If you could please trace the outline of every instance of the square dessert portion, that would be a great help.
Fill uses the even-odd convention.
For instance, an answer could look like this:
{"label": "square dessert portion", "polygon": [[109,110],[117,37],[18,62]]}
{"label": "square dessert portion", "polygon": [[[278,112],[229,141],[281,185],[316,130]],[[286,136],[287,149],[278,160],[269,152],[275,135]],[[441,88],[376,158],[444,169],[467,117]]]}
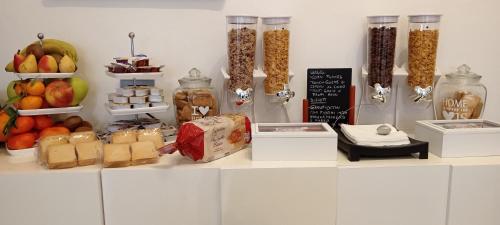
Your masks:
{"label": "square dessert portion", "polygon": [[92,131],[87,131],[83,132],[74,132],[70,134],[69,143],[74,144],[89,142],[92,142],[97,140],[96,134]]}
{"label": "square dessert portion", "polygon": [[130,149],[130,145],[128,144],[105,144],[103,149],[104,153],[104,157],[103,166],[106,167],[120,167],[129,166],[130,164],[131,156]]}
{"label": "square dessert portion", "polygon": [[150,141],[155,145],[155,149],[158,149],[164,146],[164,139],[163,135],[160,130],[154,129],[145,129],[143,130],[139,130],[137,133],[137,140],[141,142],[144,141]]}
{"label": "square dessert portion", "polygon": [[155,145],[150,141],[144,141],[142,142],[138,142],[131,144],[132,160],[132,164],[136,165],[143,164],[155,163],[158,159],[158,152],[155,148]]}
{"label": "square dessert portion", "polygon": [[50,145],[48,148],[48,168],[51,169],[58,169],[75,167],[77,164],[77,159],[75,151],[75,146],[72,144],[61,144],[57,145]]}
{"label": "square dessert portion", "polygon": [[76,144],[76,150],[78,161],[78,165],[81,166],[93,165],[97,163],[98,153],[102,151],[102,143],[99,141],[93,141],[91,142],[80,143]]}
{"label": "square dessert portion", "polygon": [[65,135],[59,135],[55,136],[49,136],[41,139],[39,143],[39,158],[41,162],[46,163],[47,163],[48,159],[48,149],[51,145],[55,145],[66,144],[68,143],[69,136]]}
{"label": "square dessert portion", "polygon": [[111,143],[114,144],[129,144],[133,143],[137,141],[137,135],[136,131],[132,130],[126,130],[122,131],[118,131],[113,133],[111,137]]}

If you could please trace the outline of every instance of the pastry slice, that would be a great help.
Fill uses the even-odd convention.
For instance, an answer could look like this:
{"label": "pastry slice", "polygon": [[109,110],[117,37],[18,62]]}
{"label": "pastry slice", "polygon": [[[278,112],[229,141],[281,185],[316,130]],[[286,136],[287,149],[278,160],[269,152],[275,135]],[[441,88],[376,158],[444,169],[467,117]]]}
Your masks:
{"label": "pastry slice", "polygon": [[97,138],[95,132],[91,131],[86,131],[84,132],[75,132],[70,134],[69,143],[74,144],[97,141]]}
{"label": "pastry slice", "polygon": [[140,142],[147,141],[151,141],[155,145],[155,149],[158,149],[164,146],[164,137],[162,132],[158,129],[142,129],[144,130],[139,130],[137,133],[137,140]]}
{"label": "pastry slice", "polygon": [[48,136],[40,140],[39,145],[39,160],[43,163],[47,163],[48,157],[48,147],[52,145],[68,144],[69,136],[65,135],[58,135],[56,136]]}
{"label": "pastry slice", "polygon": [[111,137],[111,143],[114,144],[129,144],[133,143],[137,141],[137,135],[136,131],[132,130],[126,130],[122,131],[118,131],[113,133]]}
{"label": "pastry slice", "polygon": [[97,163],[98,153],[102,151],[102,143],[99,141],[93,141],[91,142],[85,142],[76,144],[76,150],[78,161],[78,165],[81,166],[93,165]]}
{"label": "pastry slice", "polygon": [[158,160],[158,152],[155,148],[155,145],[150,141],[145,141],[141,142],[138,142],[131,144],[132,160],[132,165],[149,164],[156,163]]}
{"label": "pastry slice", "polygon": [[71,168],[77,166],[77,159],[75,151],[75,146],[72,144],[60,144],[58,145],[50,145],[48,148],[48,162],[47,164],[49,169],[54,169]]}
{"label": "pastry slice", "polygon": [[130,149],[130,145],[128,144],[105,144],[103,149],[104,153],[104,157],[103,164],[104,167],[125,167],[130,165],[131,156]]}

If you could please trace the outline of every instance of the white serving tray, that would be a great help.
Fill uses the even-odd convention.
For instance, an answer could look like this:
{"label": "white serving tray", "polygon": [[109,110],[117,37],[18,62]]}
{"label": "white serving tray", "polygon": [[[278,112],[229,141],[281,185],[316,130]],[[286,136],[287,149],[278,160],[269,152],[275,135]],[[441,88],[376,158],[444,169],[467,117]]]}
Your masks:
{"label": "white serving tray", "polygon": [[327,123],[257,123],[252,125],[252,160],[259,161],[336,161],[337,157],[337,134]]}
{"label": "white serving tray", "polygon": [[107,71],[106,70],[106,74],[111,77],[119,79],[123,79],[127,80],[136,79],[141,80],[155,79],[163,77],[163,72],[159,72],[141,73],[114,73]]}
{"label": "white serving tray", "polygon": [[[490,121],[478,119],[473,120],[436,120],[416,121],[415,138],[419,140],[429,142],[429,151],[438,156],[443,158],[460,157],[474,157],[500,155],[500,124]],[[471,125],[473,124],[478,125],[483,124],[488,126],[486,127],[472,128],[463,128],[464,124]]]}
{"label": "white serving tray", "polygon": [[38,148],[37,146],[31,148],[15,150],[10,150],[7,146],[5,147],[9,155],[17,157],[31,157],[35,156],[36,152]]}
{"label": "white serving tray", "polygon": [[111,109],[108,103],[105,105],[107,112],[114,116],[127,115],[135,115],[149,113],[158,113],[167,112],[170,106],[169,105],[165,106],[151,107],[146,108],[130,109]]}
{"label": "white serving tray", "polygon": [[75,73],[14,73],[15,75],[21,79],[30,79],[37,78],[42,79],[55,78],[59,78],[59,79],[72,77]]}
{"label": "white serving tray", "polygon": [[80,112],[83,107],[82,105],[78,106],[71,107],[55,108],[36,109],[30,110],[18,110],[19,115],[24,116],[44,115],[63,114],[77,113]]}

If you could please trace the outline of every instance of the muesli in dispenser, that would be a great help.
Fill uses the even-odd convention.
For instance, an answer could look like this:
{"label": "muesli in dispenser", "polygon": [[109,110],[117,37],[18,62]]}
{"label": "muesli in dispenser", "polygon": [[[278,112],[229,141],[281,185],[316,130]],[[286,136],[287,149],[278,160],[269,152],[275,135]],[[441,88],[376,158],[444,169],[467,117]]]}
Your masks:
{"label": "muesli in dispenser", "polygon": [[409,17],[409,28],[408,51],[408,85],[415,91],[412,95],[412,99],[414,102],[431,101],[436,67],[436,61],[439,33],[439,26],[441,15],[413,15]]}
{"label": "muesli in dispenser", "polygon": [[394,67],[397,29],[397,24],[399,16],[370,16],[368,19],[367,54],[367,62],[369,94],[369,98],[375,103],[379,103],[379,104],[388,102],[392,89],[393,71]]}
{"label": "muesli in dispenser", "polygon": [[262,17],[263,30],[264,66],[264,71],[267,76],[264,81],[265,94],[269,97],[271,102],[278,102],[287,103],[295,94],[295,92],[291,91],[289,87],[289,55],[290,35],[289,26],[291,17]]}
{"label": "muesli in dispenser", "polygon": [[253,102],[253,73],[255,65],[256,42],[257,30],[257,23],[258,17],[252,16],[227,16],[228,69],[229,79],[229,83],[228,98],[230,105],[242,105]]}

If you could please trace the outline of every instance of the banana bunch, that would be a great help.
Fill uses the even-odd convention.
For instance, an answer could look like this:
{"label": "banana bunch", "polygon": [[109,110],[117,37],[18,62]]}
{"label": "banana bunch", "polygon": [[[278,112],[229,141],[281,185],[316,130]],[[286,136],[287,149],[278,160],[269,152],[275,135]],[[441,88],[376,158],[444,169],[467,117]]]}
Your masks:
{"label": "banana bunch", "polygon": [[[44,52],[44,54],[48,55],[53,54],[58,54],[62,56],[67,55],[72,59],[74,63],[78,63],[78,57],[77,52],[73,45],[70,44],[64,41],[55,39],[43,39],[43,43],[42,47]],[[25,54],[27,48],[24,48],[21,52],[21,54]],[[37,43],[40,41],[36,41],[33,43]]]}

